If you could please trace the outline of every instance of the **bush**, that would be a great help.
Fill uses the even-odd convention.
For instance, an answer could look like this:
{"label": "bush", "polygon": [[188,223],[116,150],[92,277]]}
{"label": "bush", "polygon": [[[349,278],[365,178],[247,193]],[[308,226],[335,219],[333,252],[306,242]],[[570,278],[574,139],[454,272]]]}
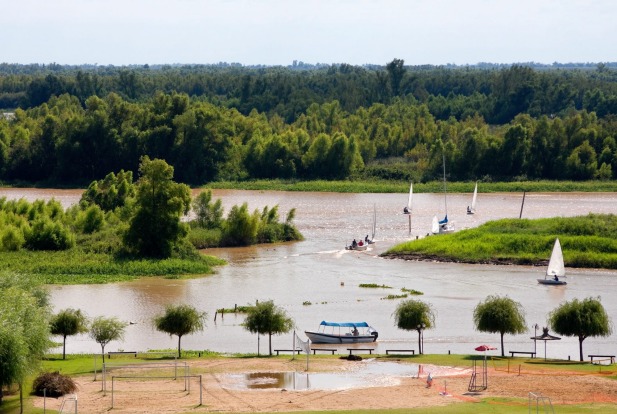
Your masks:
{"label": "bush", "polygon": [[62,375],[57,371],[53,372],[43,373],[36,378],[33,383],[33,393],[38,396],[43,396],[44,394],[47,396],[56,398],[68,394],[75,392],[77,389],[77,385],[70,377]]}
{"label": "bush", "polygon": [[31,229],[26,236],[26,245],[29,249],[36,250],[65,250],[74,246],[74,235],[64,226],[58,222],[54,222],[47,218],[40,218],[35,221]]}
{"label": "bush", "polygon": [[198,249],[202,249],[212,247],[217,247],[220,245],[221,235],[221,229],[207,229],[199,227],[191,227],[191,228],[188,234],[188,239],[193,246]]}
{"label": "bush", "polygon": [[9,224],[2,232],[1,239],[2,246],[2,250],[7,251],[19,251],[25,242],[24,236],[21,230]]}

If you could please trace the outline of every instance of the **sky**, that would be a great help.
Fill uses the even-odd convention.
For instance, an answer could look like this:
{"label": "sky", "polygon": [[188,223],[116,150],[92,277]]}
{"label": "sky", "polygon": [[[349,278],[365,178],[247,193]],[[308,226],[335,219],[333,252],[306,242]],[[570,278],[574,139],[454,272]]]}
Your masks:
{"label": "sky", "polygon": [[0,0],[0,62],[25,64],[36,63],[119,65],[144,64],[212,64],[223,62],[251,65],[291,65],[295,59],[306,63],[385,64],[396,58],[404,60],[406,65],[500,63],[617,62],[617,0],[18,0]]}

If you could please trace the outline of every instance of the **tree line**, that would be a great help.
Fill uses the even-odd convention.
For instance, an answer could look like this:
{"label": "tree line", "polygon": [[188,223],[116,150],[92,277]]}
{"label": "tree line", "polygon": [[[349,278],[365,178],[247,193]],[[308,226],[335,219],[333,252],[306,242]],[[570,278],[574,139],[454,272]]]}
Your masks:
{"label": "tree line", "polygon": [[572,110],[595,112],[601,117],[617,113],[617,73],[615,64],[600,63],[593,65],[557,65],[545,66],[534,64],[451,66],[406,66],[403,59],[394,59],[385,65],[354,66],[349,64],[311,65],[296,62],[289,66],[244,66],[236,64],[201,65],[151,65],[121,67],[88,65],[77,66],[0,64],[0,108],[33,108],[49,101],[50,97],[68,94],[77,97],[83,106],[90,96],[104,97],[113,92],[132,102],[146,102],[160,92],[167,93],[177,92],[229,108],[233,108],[246,115],[255,110],[270,116],[276,115],[291,124],[315,102],[319,105],[337,100],[345,111],[352,112],[378,103],[389,104],[395,98],[410,99],[427,105],[437,119],[445,120],[452,116],[459,120],[477,114],[491,124],[505,124],[519,114],[528,114],[534,117],[553,114],[562,115]]}
{"label": "tree line", "polygon": [[387,104],[378,103],[347,112],[339,102],[313,103],[290,124],[279,116],[252,110],[249,114],[177,93],[158,93],[148,102],[132,102],[113,92],[104,97],[90,96],[83,105],[76,96],[64,94],[31,109],[16,110],[13,117],[0,120],[0,180],[35,182],[51,184],[82,184],[102,178],[111,171],[125,170],[137,173],[141,156],[161,159],[173,166],[178,181],[198,186],[213,181],[265,178],[300,179],[371,179],[430,181],[440,177],[444,155],[449,180],[572,180],[613,179],[617,171],[617,118],[610,116],[601,117],[595,112],[573,110],[561,116],[519,114],[506,124],[493,126],[477,113],[458,121],[454,116],[442,121],[432,112],[430,106],[410,98],[398,98]]}

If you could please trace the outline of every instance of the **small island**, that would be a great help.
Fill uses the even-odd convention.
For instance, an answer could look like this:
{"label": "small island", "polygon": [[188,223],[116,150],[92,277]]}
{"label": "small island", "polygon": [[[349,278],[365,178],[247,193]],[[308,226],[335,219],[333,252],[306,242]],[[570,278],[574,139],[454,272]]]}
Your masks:
{"label": "small island", "polygon": [[560,239],[563,249],[564,260],[567,267],[617,269],[617,216],[610,214],[590,214],[586,216],[533,219],[505,219],[488,222],[476,228],[468,229],[446,235],[432,236],[399,244],[382,254],[383,257],[410,260],[426,260],[448,262],[487,264],[546,265],[556,238]]}
{"label": "small island", "polygon": [[240,246],[261,243],[272,243],[303,239],[292,222],[296,210],[289,211],[285,223],[279,223],[278,206],[249,213],[247,204],[232,207],[227,218],[223,218],[221,199],[211,204],[211,191],[204,191],[192,201],[190,187],[173,181],[174,168],[162,160],[143,157],[139,168],[140,178],[134,183],[132,172],[109,173],[104,179],[92,182],[82,196],[79,203],[66,209],[56,200],[9,200],[0,197],[0,263],[6,273],[33,275],[46,284],[108,283],[148,276],[161,276],[172,278],[211,274],[213,266],[225,264],[224,260],[202,254],[198,249],[216,246]]}

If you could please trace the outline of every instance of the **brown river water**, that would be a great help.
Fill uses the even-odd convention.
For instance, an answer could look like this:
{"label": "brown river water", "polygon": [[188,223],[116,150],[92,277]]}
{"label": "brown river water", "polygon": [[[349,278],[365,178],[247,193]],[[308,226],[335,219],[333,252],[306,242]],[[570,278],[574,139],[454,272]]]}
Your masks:
{"label": "brown river water", "polygon": [[[182,338],[182,348],[232,353],[267,352],[267,337],[251,334],[242,327],[243,316],[228,315],[214,319],[216,309],[252,304],[257,300],[272,300],[294,319],[299,336],[305,339],[304,330],[315,330],[321,321],[368,321],[379,333],[377,344],[368,344],[379,352],[389,349],[418,348],[416,331],[404,331],[395,327],[393,313],[400,300],[383,299],[390,294],[401,294],[401,288],[414,289],[425,293],[417,298],[431,304],[436,311],[436,327],[424,332],[424,353],[475,353],[474,348],[484,343],[499,347],[499,335],[475,332],[472,317],[474,307],[489,295],[507,295],[523,305],[529,330],[525,335],[505,335],[505,351],[533,351],[534,344],[530,337],[535,335],[534,325],[545,326],[548,313],[562,302],[576,298],[599,297],[612,319],[617,320],[617,271],[568,269],[568,285],[560,287],[539,285],[535,279],[543,277],[544,267],[478,265],[381,259],[378,255],[397,243],[428,234],[433,215],[443,216],[445,209],[444,194],[414,194],[410,234],[408,217],[401,214],[408,194],[357,194],[216,190],[214,196],[221,199],[227,212],[233,205],[248,202],[250,210],[278,204],[282,219],[292,207],[297,209],[295,223],[306,238],[301,242],[228,249],[207,249],[205,253],[227,259],[228,265],[217,268],[216,274],[190,280],[143,279],[138,281],[101,285],[50,286],[53,309],[79,308],[89,316],[115,316],[132,324],[127,327],[124,341],[110,343],[105,350],[142,350],[176,348],[178,339],[154,330],[151,320],[169,304],[188,303],[208,313],[205,331]],[[522,216],[532,218],[617,212],[617,193],[533,193],[526,196]],[[490,194],[479,193],[476,215],[465,215],[466,207],[471,201],[471,194],[448,194],[448,217],[458,230],[476,226],[486,221],[501,218],[519,218],[523,194],[502,193]],[[45,199],[55,198],[67,206],[79,201],[81,190],[30,189],[0,189],[0,195],[8,198]],[[546,345],[548,358],[578,358],[578,338],[565,337]],[[614,354],[617,334],[605,338],[587,338],[584,342],[584,354]],[[344,250],[345,245],[370,233],[374,205],[377,212],[376,244],[362,252]],[[98,352],[101,348],[85,334],[67,339],[67,353]],[[273,349],[289,349],[292,345],[292,334],[273,336]],[[388,289],[359,288],[362,283],[375,283],[392,287]],[[544,357],[544,343],[537,343],[538,357]],[[341,346],[339,353],[346,353],[346,346]]]}

